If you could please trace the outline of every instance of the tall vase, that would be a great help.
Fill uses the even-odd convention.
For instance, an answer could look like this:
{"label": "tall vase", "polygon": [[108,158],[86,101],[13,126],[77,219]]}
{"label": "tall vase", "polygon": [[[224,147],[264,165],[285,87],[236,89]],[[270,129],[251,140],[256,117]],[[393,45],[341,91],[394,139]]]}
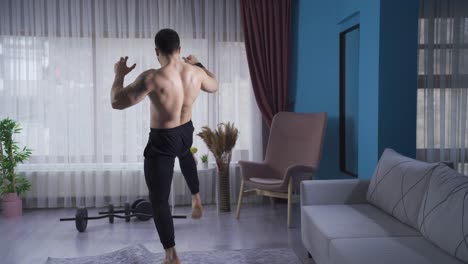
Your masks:
{"label": "tall vase", "polygon": [[222,158],[217,160],[218,172],[218,205],[219,211],[224,212],[230,212],[230,187],[229,170],[229,166],[231,158],[231,154],[229,153],[222,156]]}

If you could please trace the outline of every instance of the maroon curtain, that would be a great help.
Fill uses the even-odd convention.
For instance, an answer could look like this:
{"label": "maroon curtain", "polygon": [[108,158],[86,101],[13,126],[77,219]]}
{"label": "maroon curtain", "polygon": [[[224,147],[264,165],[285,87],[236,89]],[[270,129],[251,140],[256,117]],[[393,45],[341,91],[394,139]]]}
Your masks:
{"label": "maroon curtain", "polygon": [[260,110],[264,118],[270,127],[273,116],[280,111],[289,111],[288,107],[289,101],[288,97],[291,23],[291,0],[240,0],[240,10],[245,39],[246,51],[253,88],[256,100]]}

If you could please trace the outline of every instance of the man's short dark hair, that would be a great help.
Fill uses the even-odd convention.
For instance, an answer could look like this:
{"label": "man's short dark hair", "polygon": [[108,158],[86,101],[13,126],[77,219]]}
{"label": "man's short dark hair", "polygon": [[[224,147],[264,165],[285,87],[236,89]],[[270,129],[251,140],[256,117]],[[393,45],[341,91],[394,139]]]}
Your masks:
{"label": "man's short dark hair", "polygon": [[155,45],[159,50],[162,54],[167,55],[173,54],[175,52],[180,48],[180,40],[177,32],[171,29],[162,29],[156,34],[155,39]]}

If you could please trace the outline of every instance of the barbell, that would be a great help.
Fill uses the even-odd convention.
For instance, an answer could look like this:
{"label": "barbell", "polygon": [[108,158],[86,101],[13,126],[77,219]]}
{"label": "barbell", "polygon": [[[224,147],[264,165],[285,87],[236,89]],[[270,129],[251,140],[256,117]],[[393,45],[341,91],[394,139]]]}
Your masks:
{"label": "barbell", "polygon": [[[132,213],[136,215],[137,219],[141,221],[147,221],[153,217],[152,206],[151,208],[151,203],[144,199],[137,199],[137,200],[133,202],[131,206],[127,203],[125,203],[124,210],[114,210],[114,207],[111,203],[108,207],[108,211],[100,212],[97,214],[102,215],[108,215],[124,213],[127,216],[131,215]],[[113,223],[113,219],[111,220],[112,216],[111,215],[108,222]],[[131,221],[129,217],[126,217],[126,222],[127,222]]]}
{"label": "barbell", "polygon": [[[114,210],[113,204],[108,204],[108,212],[99,212],[99,216],[89,217],[87,207],[78,207],[74,218],[60,218],[60,221],[75,221],[76,229],[80,232],[85,232],[88,224],[88,220],[94,220],[108,218],[110,224],[114,223],[114,218],[118,218],[125,219],[126,222],[130,222],[131,217],[135,217],[141,221],[147,221],[153,217],[152,207],[150,202],[143,199],[139,199],[130,205],[129,203],[125,203],[124,210]],[[183,215],[173,215],[172,218],[187,218],[187,216]],[[118,215],[122,213],[125,215]]]}

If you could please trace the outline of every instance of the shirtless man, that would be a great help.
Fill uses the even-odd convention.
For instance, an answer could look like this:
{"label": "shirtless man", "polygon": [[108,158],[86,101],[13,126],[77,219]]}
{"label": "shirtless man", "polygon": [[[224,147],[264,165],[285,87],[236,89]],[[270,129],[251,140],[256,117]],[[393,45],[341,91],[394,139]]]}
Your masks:
{"label": "shirtless man", "polygon": [[149,139],[144,151],[144,168],[145,178],[149,191],[149,196],[152,204],[155,224],[162,244],[166,252],[165,264],[181,263],[175,250],[174,231],[173,222],[168,201],[173,174],[175,157],[179,158],[180,167],[192,194],[192,218],[199,219],[202,215],[202,207],[199,192],[199,185],[196,164],[190,149],[192,144],[194,127],[191,121],[192,115],[192,107],[201,90],[212,94],[218,90],[218,84],[213,74],[203,67],[193,55],[188,56],[183,63],[180,58],[180,40],[176,31],[169,29],[162,29],[155,36],[156,55],[161,66],[159,70],[152,69],[145,71],[138,76],[135,81],[124,88],[124,77],[135,68],[137,64],[127,67],[127,61],[128,57],[122,58],[114,65],[115,77],[111,93],[111,103],[113,108],[121,110],[139,103],[148,95],[150,102],[150,128]]}

